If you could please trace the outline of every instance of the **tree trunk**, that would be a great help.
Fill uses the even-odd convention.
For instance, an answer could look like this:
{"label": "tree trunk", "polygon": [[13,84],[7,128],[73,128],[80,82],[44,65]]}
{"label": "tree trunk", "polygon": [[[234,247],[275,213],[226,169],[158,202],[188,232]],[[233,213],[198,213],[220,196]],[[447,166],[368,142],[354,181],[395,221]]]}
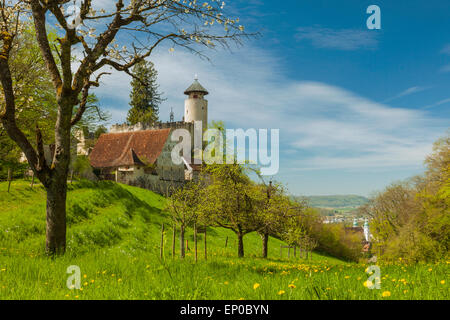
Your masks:
{"label": "tree trunk", "polygon": [[238,257],[240,258],[244,257],[244,251],[243,234],[241,233],[239,233],[237,234],[238,238]]}
{"label": "tree trunk", "polygon": [[[70,158],[71,117],[74,103],[68,98],[61,98],[58,102],[58,115],[55,128],[55,148],[52,156],[51,166],[46,185],[47,197],[47,210],[46,249],[48,254],[64,254],[66,246],[66,209],[67,187],[67,182],[69,170]],[[42,166],[46,162],[46,158],[42,158]]]}
{"label": "tree trunk", "polygon": [[35,174],[33,170],[32,172],[32,180],[30,186],[32,188],[33,188],[35,179]]}
{"label": "tree trunk", "polygon": [[185,245],[184,241],[185,233],[185,228],[182,224],[180,227],[180,258],[183,259],[185,258]]}
{"label": "tree trunk", "polygon": [[7,192],[9,193],[10,192],[10,188],[12,179],[12,169],[10,168],[8,168],[8,177],[7,175],[8,183],[8,188]]}
{"label": "tree trunk", "polygon": [[263,258],[267,258],[268,254],[268,246],[269,234],[267,233],[261,233],[260,236],[262,240],[262,256]]}
{"label": "tree trunk", "polygon": [[198,255],[197,238],[197,227],[195,223],[194,225],[194,240],[195,256],[195,262],[199,261],[198,260]]}
{"label": "tree trunk", "polygon": [[207,229],[205,226],[204,235],[204,252],[205,260],[207,260]]}
{"label": "tree trunk", "polygon": [[46,248],[47,253],[51,255],[56,254],[62,254],[65,252],[66,244],[66,208],[67,180],[53,181],[47,189],[47,203]]}
{"label": "tree trunk", "polygon": [[172,258],[176,257],[175,256],[175,243],[176,231],[176,227],[174,223],[173,227],[172,242]]}
{"label": "tree trunk", "polygon": [[161,234],[160,251],[160,259],[162,260],[164,256],[164,222],[162,225]]}

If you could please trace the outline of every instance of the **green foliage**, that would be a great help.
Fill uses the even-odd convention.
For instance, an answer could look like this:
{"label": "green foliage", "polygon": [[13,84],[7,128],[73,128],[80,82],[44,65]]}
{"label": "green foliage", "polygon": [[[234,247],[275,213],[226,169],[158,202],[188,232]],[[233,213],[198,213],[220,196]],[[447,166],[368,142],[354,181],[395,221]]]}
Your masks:
{"label": "green foliage", "polygon": [[232,230],[236,235],[239,241],[238,254],[242,258],[244,254],[243,235],[258,230],[258,224],[257,207],[255,201],[255,187],[245,172],[245,167],[235,163],[236,164],[211,165],[207,167],[207,179],[210,182],[204,190],[205,198],[202,204],[202,215],[207,218],[214,225]]}
{"label": "green foliage", "polygon": [[70,168],[73,172],[74,175],[79,178],[91,179],[95,180],[96,178],[94,174],[93,169],[90,164],[89,158],[86,156],[82,156],[80,155],[75,157],[72,161]]}
{"label": "green foliage", "polygon": [[375,197],[361,210],[365,213],[372,216],[372,230],[375,240],[375,251],[385,260],[395,260],[399,258],[408,261],[435,261],[447,256],[450,249],[450,202],[449,197],[450,173],[450,136],[436,141],[433,153],[426,159],[428,169],[424,176],[414,178],[408,181],[391,185]]}
{"label": "green foliage", "polygon": [[[57,106],[54,89],[39,47],[36,42],[34,27],[30,23],[23,33],[17,36],[14,42],[10,59],[17,109],[17,125],[24,133],[33,146],[36,142],[36,125],[40,129],[44,143],[48,145],[54,143],[55,127],[57,116]],[[13,166],[15,172],[23,177],[23,171],[26,167],[17,163],[22,151],[9,137],[1,123],[0,125],[0,180],[4,174],[4,168]],[[110,115],[97,107],[98,100],[94,95],[90,95],[85,113],[82,120],[75,126],[74,130],[85,128],[94,129],[99,124],[109,119]],[[53,50],[59,49],[59,44],[56,40],[56,34],[54,30],[50,30],[48,34],[50,46]],[[0,103],[3,99],[3,91],[0,89]],[[73,112],[75,114],[77,110],[75,108]]]}
{"label": "green foliage", "polygon": [[193,182],[189,182],[182,187],[174,191],[168,200],[167,208],[171,215],[174,221],[184,227],[191,225],[198,220],[199,208],[201,201],[201,189],[198,183]]}
{"label": "green foliage", "polygon": [[105,126],[101,125],[99,126],[98,126],[94,133],[94,139],[97,140],[98,140],[99,137],[103,134],[108,132],[107,128]]}
{"label": "green foliage", "polygon": [[[180,228],[181,232],[180,245],[181,257],[185,258],[184,236],[185,230],[187,226],[193,226],[199,219],[200,204],[202,201],[203,190],[201,189],[200,185],[194,182],[190,182],[177,190],[174,190],[168,201],[166,209],[169,211],[173,220]],[[207,220],[203,220],[204,223]]]}
{"label": "green foliage", "polygon": [[127,122],[132,125],[140,122],[148,124],[153,124],[158,120],[159,106],[162,101],[162,94],[158,91],[159,87],[157,83],[157,72],[152,62],[146,61],[145,60],[135,65],[132,72],[134,76],[131,82],[132,90],[130,97],[130,110],[128,111]]}
{"label": "green foliage", "polygon": [[[106,128],[102,125],[111,119],[111,114],[108,112],[101,109],[98,104],[99,100],[94,94],[90,94],[87,100],[86,109],[83,114],[83,116],[77,124],[73,127],[73,131],[82,129],[81,130],[85,131],[85,135],[87,138],[87,133],[92,132],[96,132],[96,140],[100,134],[107,132]],[[78,110],[74,107],[73,113],[74,117]]]}

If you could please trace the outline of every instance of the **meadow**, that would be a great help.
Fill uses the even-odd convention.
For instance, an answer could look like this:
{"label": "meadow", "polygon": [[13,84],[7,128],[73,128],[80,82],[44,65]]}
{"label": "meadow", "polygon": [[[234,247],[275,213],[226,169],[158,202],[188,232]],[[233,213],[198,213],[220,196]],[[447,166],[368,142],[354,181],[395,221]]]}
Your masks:
{"label": "meadow", "polygon": [[[58,299],[67,300],[90,299],[275,299],[450,299],[449,280],[450,261],[446,260],[431,264],[406,264],[401,261],[391,264],[381,264],[381,289],[370,290],[366,286],[369,275],[365,271],[368,265],[347,262],[315,252],[310,259],[287,258],[287,251],[281,259],[279,253],[281,241],[271,238],[269,242],[269,259],[260,259],[261,241],[257,234],[245,235],[245,258],[237,259],[236,237],[231,231],[220,228],[207,228],[208,259],[203,258],[203,234],[199,235],[199,262],[194,261],[192,230],[188,230],[187,238],[191,247],[184,262],[171,254],[172,224],[169,215],[164,212],[165,198],[146,190],[110,182],[94,182],[79,181],[69,185],[67,208],[68,233],[67,252],[64,256],[49,259],[44,253],[45,235],[45,192],[41,185],[36,185],[31,189],[27,181],[14,181],[10,193],[6,192],[8,184],[0,182],[0,299]],[[65,283],[69,275],[66,271],[70,265],[80,266],[83,286],[79,289],[70,290]],[[164,249],[164,258],[160,259],[161,226],[164,222],[166,227]],[[176,240],[176,254],[180,250]]]}

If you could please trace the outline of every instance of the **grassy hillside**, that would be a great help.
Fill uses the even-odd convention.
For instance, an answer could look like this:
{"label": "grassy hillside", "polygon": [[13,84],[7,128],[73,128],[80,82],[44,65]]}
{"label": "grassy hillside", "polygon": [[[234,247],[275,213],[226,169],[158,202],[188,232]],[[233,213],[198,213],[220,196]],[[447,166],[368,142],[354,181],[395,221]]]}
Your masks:
{"label": "grassy hillside", "polygon": [[[45,192],[39,185],[31,189],[27,182],[13,182],[11,193],[6,193],[6,183],[0,184],[0,299],[241,299],[385,299],[379,290],[368,290],[362,284],[367,277],[364,265],[347,264],[335,259],[314,254],[311,261],[279,259],[280,240],[270,239],[268,260],[258,258],[261,248],[259,237],[255,233],[245,236],[246,259],[236,259],[236,241],[233,232],[219,228],[208,228],[208,261],[203,258],[203,234],[199,238],[199,263],[194,262],[192,248],[193,239],[191,229],[187,234],[191,249],[184,261],[172,258],[170,253],[171,241],[170,219],[163,210],[165,202],[164,198],[149,191],[110,182],[93,183],[89,182],[77,182],[70,186],[67,205],[68,211],[68,246],[66,255],[51,260],[44,255],[45,231]],[[442,291],[447,287],[439,283],[447,265],[433,265],[432,273],[426,271],[428,267],[402,266],[410,271],[415,289],[404,293],[402,288],[395,288],[396,283],[387,283],[386,290],[392,291],[392,298],[425,298],[448,297],[448,291]],[[78,290],[69,290],[66,285],[68,275],[65,270],[72,265],[80,266],[82,276],[82,288]],[[386,266],[383,272],[391,278],[407,278],[407,274],[397,266]],[[159,260],[160,229],[163,222],[168,228],[165,240],[165,259]],[[228,247],[224,248],[226,236],[229,236]],[[426,277],[432,274],[436,276],[432,281]]]}
{"label": "grassy hillside", "polygon": [[369,200],[365,197],[356,195],[332,195],[328,196],[317,196],[297,197],[294,198],[306,198],[309,204],[314,207],[325,208],[344,208],[357,207],[365,204]]}

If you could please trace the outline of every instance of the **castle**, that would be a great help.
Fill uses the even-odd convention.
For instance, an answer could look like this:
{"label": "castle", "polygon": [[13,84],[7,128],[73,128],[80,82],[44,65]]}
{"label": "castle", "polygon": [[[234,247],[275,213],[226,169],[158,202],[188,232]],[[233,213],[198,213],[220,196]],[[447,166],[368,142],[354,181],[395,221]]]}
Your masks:
{"label": "castle", "polygon": [[[100,136],[89,156],[90,162],[100,179],[111,180],[121,183],[133,185],[152,190],[159,193],[166,194],[173,188],[177,188],[189,181],[197,178],[202,165],[190,164],[186,161],[180,164],[174,164],[171,157],[171,151],[178,141],[171,141],[171,133],[177,129],[185,129],[189,131],[193,140],[194,134],[194,122],[201,121],[205,128],[208,120],[208,102],[204,97],[210,93],[199,83],[197,76],[193,83],[184,92],[186,96],[183,121],[160,123],[151,126],[143,123],[130,126],[126,124],[118,124],[111,126],[110,131]],[[195,145],[192,140],[191,146]]]}

